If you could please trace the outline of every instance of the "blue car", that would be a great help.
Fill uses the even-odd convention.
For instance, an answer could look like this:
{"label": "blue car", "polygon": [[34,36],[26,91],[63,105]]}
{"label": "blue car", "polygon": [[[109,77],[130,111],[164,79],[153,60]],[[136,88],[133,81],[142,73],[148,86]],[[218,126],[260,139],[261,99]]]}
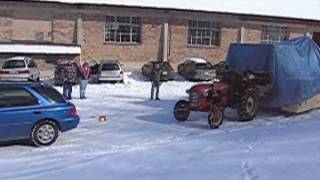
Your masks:
{"label": "blue car", "polygon": [[76,128],[80,120],[75,107],[72,103],[66,101],[60,93],[52,87],[43,83],[12,83],[0,82],[0,141],[25,140],[29,140],[36,146],[48,146],[54,143],[58,137],[60,132],[64,132],[71,129]]}

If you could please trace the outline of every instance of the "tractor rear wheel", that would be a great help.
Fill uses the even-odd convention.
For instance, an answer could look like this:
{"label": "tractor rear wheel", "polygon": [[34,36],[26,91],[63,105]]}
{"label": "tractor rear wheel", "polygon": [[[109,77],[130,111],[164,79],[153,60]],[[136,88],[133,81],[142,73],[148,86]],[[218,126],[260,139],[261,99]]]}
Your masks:
{"label": "tractor rear wheel", "polygon": [[242,121],[249,121],[255,118],[258,108],[258,102],[259,98],[258,95],[257,90],[253,89],[254,90],[249,90],[244,93],[244,94],[240,99],[240,101],[238,109],[238,114],[240,117]]}
{"label": "tractor rear wheel", "polygon": [[212,129],[216,129],[220,127],[220,126],[223,122],[224,118],[224,109],[222,108],[215,107],[209,112],[208,121],[209,127]]}
{"label": "tractor rear wheel", "polygon": [[174,109],[174,115],[177,121],[186,121],[188,119],[190,112],[190,107],[189,102],[184,100],[181,100],[177,102]]}

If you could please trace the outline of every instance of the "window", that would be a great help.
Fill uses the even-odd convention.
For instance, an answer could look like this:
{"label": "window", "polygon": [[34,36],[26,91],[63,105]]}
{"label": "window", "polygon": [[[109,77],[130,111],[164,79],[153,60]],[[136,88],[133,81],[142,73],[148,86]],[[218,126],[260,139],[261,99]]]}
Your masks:
{"label": "window", "polygon": [[28,65],[28,68],[37,68],[37,67],[36,63],[32,60],[31,60]]}
{"label": "window", "polygon": [[120,70],[119,65],[117,64],[103,64],[102,68],[100,68],[104,71],[107,71]]}
{"label": "window", "polygon": [[207,21],[200,21],[191,20],[190,19],[189,24],[188,45],[205,46],[220,46],[221,33],[221,29],[219,23]]}
{"label": "window", "polygon": [[209,63],[197,63],[197,69],[202,70],[208,70],[213,69],[213,66]]}
{"label": "window", "polygon": [[50,102],[54,104],[60,103],[64,103],[66,102],[62,95],[56,90],[50,87],[45,87],[42,86],[38,87],[34,87],[33,89],[43,96],[46,99]]}
{"label": "window", "polygon": [[262,26],[262,43],[271,43],[285,41],[289,39],[288,36],[288,28],[283,26]]}
{"label": "window", "polygon": [[107,16],[106,20],[105,33],[105,41],[108,42],[131,43],[141,43],[141,18],[137,17],[117,16]]}
{"label": "window", "polygon": [[2,68],[5,69],[20,68],[24,68],[26,67],[25,62],[24,60],[9,60],[11,61],[6,61],[3,66]]}
{"label": "window", "polygon": [[0,108],[14,107],[29,106],[35,105],[39,104],[38,100],[26,90],[22,88],[1,88],[0,91]]}

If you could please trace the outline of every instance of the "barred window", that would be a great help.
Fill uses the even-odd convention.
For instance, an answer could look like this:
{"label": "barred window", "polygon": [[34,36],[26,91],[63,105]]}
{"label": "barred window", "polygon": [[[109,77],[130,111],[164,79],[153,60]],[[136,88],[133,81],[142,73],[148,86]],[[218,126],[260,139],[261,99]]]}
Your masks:
{"label": "barred window", "polygon": [[141,18],[137,17],[117,16],[107,16],[106,20],[105,33],[105,41],[108,42],[131,43],[140,43],[141,41]]}
{"label": "barred window", "polygon": [[202,21],[190,20],[189,23],[188,43],[189,45],[202,46],[220,46],[221,32],[220,24],[215,22],[206,21]]}
{"label": "barred window", "polygon": [[288,28],[283,26],[262,26],[262,43],[269,43],[285,41],[289,39],[288,30]]}

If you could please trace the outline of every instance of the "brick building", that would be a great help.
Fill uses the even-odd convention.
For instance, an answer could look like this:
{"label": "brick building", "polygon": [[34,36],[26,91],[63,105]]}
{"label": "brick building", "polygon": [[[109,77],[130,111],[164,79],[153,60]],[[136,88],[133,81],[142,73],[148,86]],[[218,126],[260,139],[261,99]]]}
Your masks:
{"label": "brick building", "polygon": [[[259,8],[253,12],[241,12],[234,10],[216,10],[213,5],[211,8],[206,6],[193,8],[183,4],[178,6],[175,2],[165,1],[164,5],[142,4],[131,2],[127,4],[108,0],[108,4],[102,1],[61,1],[49,0],[47,1],[0,1],[0,60],[11,56],[25,54],[34,56],[45,69],[49,63],[54,63],[59,59],[75,59],[88,60],[115,59],[120,60],[129,67],[151,60],[168,60],[175,64],[188,57],[200,57],[205,58],[213,62],[217,62],[225,59],[229,45],[236,42],[247,43],[268,43],[291,39],[300,36],[310,36],[320,43],[320,16],[304,13],[300,17],[299,12],[286,11],[282,14],[276,13],[282,11],[268,12],[259,12]],[[32,45],[38,45],[38,51],[32,52],[24,49],[32,49]],[[64,50],[70,48],[81,48],[81,52]],[[43,51],[49,47],[53,49],[60,49],[60,51]],[[16,49],[14,45],[20,45],[26,48]],[[7,50],[11,45],[12,51],[1,50],[3,46]],[[309,6],[311,12],[314,6],[312,2]],[[212,1],[206,0],[200,0],[198,3]],[[282,9],[291,8],[287,6]]]}

